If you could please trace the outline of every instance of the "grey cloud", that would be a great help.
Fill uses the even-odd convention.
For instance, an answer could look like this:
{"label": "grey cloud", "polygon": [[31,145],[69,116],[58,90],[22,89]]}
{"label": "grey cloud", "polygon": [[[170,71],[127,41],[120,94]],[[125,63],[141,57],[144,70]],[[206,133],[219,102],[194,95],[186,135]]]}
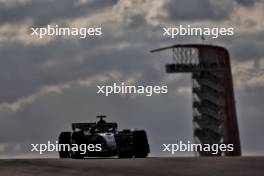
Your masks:
{"label": "grey cloud", "polygon": [[[118,69],[125,70],[129,73],[132,69],[139,70],[141,66],[139,62],[135,62],[134,58],[127,60],[123,59],[133,54],[135,58],[141,58],[144,51],[138,54],[136,49],[129,49],[122,51],[110,51],[101,53],[99,52],[95,54],[89,54],[89,50],[93,50],[91,46],[88,51],[86,47],[84,48],[76,46],[71,42],[66,42],[57,40],[57,41],[44,47],[29,47],[29,48],[19,45],[7,45],[1,49],[1,56],[2,60],[1,69],[1,88],[6,92],[0,95],[2,101],[12,101],[36,91],[42,86],[56,84],[88,76],[100,72],[104,72],[110,69]],[[43,68],[47,62],[54,62],[55,65]],[[94,40],[94,47],[99,46],[100,42],[96,45]],[[13,50],[16,50],[16,55],[13,55]],[[90,46],[85,42],[83,46]],[[81,62],[77,59],[81,57],[82,58]],[[10,73],[10,67],[14,68]],[[134,64],[134,68],[130,67]]]}
{"label": "grey cloud", "polygon": [[59,0],[55,1],[51,0],[35,0],[37,1],[32,1],[28,3],[23,4],[19,4],[12,6],[6,6],[2,4],[0,7],[0,23],[22,23],[28,19],[32,20],[35,26],[42,26],[52,22],[56,20],[65,19],[69,19],[84,16],[93,13],[98,10],[101,10],[106,7],[110,7],[118,1],[114,0],[105,1],[103,0],[92,0],[85,4],[77,5],[76,2],[78,1],[70,0]]}
{"label": "grey cloud", "polygon": [[264,44],[264,35],[263,31],[259,31],[259,32],[250,33],[234,34],[237,36],[229,43],[228,44],[231,51],[231,55],[233,59],[241,60],[259,59],[263,58],[264,54],[263,46]]}
{"label": "grey cloud", "polygon": [[[122,37],[117,38],[113,36],[107,36],[97,39],[86,39],[77,41],[64,39],[58,39],[46,45],[22,45],[19,43],[8,43],[0,48],[0,55],[2,59],[0,67],[0,85],[4,93],[0,93],[0,102],[12,102],[22,97],[27,96],[37,91],[43,86],[54,85],[73,80],[80,79],[102,72],[106,72],[114,69],[123,71],[128,75],[135,72],[139,73],[144,72],[143,83],[145,79],[151,79],[156,82],[161,78],[159,74],[152,69],[153,65],[153,61],[158,60],[161,55],[150,54],[149,51],[160,44],[160,40],[158,37],[146,36],[143,34],[150,28],[146,26],[136,30],[136,31],[131,28],[126,32],[125,39]],[[128,47],[118,49],[118,45],[122,45],[124,43],[128,43]]]}
{"label": "grey cloud", "polygon": [[176,20],[174,21],[181,20],[191,21],[204,20],[211,20],[211,21],[228,19],[234,7],[232,2],[228,1],[221,1],[201,0],[185,0],[184,2],[180,1],[176,1],[170,0],[168,4],[165,5],[165,7],[168,11],[169,16],[171,20]]}
{"label": "grey cloud", "polygon": [[126,22],[125,26],[126,28],[130,28],[134,29],[144,25],[146,24],[146,20],[144,15],[140,14],[134,14],[126,16]]}
{"label": "grey cloud", "polygon": [[242,6],[249,7],[253,7],[257,1],[255,0],[236,0],[237,3]]}

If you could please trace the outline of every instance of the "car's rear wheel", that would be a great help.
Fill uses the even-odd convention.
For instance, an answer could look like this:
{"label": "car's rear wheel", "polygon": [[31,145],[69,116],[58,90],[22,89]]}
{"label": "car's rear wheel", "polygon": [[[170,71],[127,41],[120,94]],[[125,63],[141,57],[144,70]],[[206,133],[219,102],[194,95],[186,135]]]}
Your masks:
{"label": "car's rear wheel", "polygon": [[74,159],[83,159],[84,157],[84,156],[82,153],[81,155],[80,146],[83,142],[83,133],[81,132],[73,132],[72,137],[72,148],[71,157]]}
{"label": "car's rear wheel", "polygon": [[134,154],[135,158],[146,158],[149,152],[150,152],[147,136],[146,132],[143,130],[138,130],[133,132],[133,144],[135,149]]}
{"label": "car's rear wheel", "polygon": [[61,132],[59,136],[59,144],[64,144],[65,146],[67,145],[68,147],[64,147],[64,148],[59,150],[59,157],[62,158],[70,158],[71,156],[70,148],[71,146],[71,132]]}

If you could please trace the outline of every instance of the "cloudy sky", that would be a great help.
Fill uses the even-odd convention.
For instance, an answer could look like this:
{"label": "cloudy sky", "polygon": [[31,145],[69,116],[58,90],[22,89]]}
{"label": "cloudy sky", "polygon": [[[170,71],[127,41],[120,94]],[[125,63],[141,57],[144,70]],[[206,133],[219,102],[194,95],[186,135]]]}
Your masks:
{"label": "cloudy sky", "polygon": [[[172,39],[162,36],[162,27],[173,27],[181,24],[204,27],[233,27],[235,31],[234,36],[220,37],[218,39],[206,38],[205,42],[224,46],[230,51],[235,88],[236,101],[243,155],[264,155],[264,142],[263,138],[264,130],[263,106],[264,70],[264,2],[259,0],[238,0],[234,1],[226,0],[221,1],[215,0],[167,0],[163,1],[157,0],[55,0],[0,0],[0,157],[41,157],[34,153],[30,153],[30,143],[45,143],[49,140],[55,141],[60,131],[70,130],[71,122],[87,122],[94,121],[97,114],[107,114],[110,121],[118,121],[120,128],[144,128],[148,132],[153,156],[161,155],[162,143],[175,143],[179,140],[192,140],[192,126],[191,95],[190,91],[191,81],[189,74],[166,75],[164,64],[170,60],[169,53],[150,54],[149,50],[163,46],[182,43],[201,43],[200,37],[179,37]],[[96,94],[98,84],[111,84],[115,82],[124,82],[139,85],[168,85],[169,93],[150,97],[140,96],[125,96],[115,95],[107,97]],[[44,27],[49,24],[73,27],[102,27],[103,35],[99,37],[82,39],[75,37],[48,37],[41,39],[30,35],[30,27]],[[177,152],[177,156],[183,155]]]}

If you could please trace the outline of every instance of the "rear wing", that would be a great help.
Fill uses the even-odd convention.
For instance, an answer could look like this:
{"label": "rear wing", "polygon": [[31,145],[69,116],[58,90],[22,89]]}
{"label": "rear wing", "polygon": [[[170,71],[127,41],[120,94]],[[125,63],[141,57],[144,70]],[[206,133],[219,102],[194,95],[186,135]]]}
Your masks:
{"label": "rear wing", "polygon": [[96,123],[74,123],[73,122],[72,127],[73,132],[75,129],[81,129],[85,130],[85,131],[90,129],[91,127],[95,127],[96,125]]}
{"label": "rear wing", "polygon": [[111,123],[100,124],[96,125],[99,127],[112,128],[117,128],[118,127],[117,123],[115,123],[109,122]]}
{"label": "rear wing", "polygon": [[104,129],[112,128],[116,128],[118,127],[117,123],[107,123],[103,124],[91,123],[73,123],[72,126],[72,130],[75,131],[75,129],[81,129],[85,131],[89,130],[89,129],[94,127]]}

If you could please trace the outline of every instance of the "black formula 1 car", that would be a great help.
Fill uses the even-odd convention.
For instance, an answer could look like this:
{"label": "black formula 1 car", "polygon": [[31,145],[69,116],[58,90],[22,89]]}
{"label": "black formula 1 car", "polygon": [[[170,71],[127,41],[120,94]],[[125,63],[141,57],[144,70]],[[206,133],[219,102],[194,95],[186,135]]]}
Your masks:
{"label": "black formula 1 car", "polygon": [[[117,128],[118,127],[117,123],[110,123],[105,121],[104,118],[107,116],[96,116],[100,119],[95,123],[72,123],[72,132],[61,132],[59,136],[59,146],[68,146],[72,147],[66,151],[64,147],[63,151],[60,147],[59,154],[60,158],[70,158],[81,159],[85,157],[108,157],[117,156],[120,158],[133,158],[131,157],[140,158],[146,158],[150,151],[146,132],[143,130],[137,130],[125,129],[121,131],[118,131]],[[76,147],[81,147],[79,148],[86,146],[86,151],[76,150]],[[72,148],[75,147],[75,149]]]}

